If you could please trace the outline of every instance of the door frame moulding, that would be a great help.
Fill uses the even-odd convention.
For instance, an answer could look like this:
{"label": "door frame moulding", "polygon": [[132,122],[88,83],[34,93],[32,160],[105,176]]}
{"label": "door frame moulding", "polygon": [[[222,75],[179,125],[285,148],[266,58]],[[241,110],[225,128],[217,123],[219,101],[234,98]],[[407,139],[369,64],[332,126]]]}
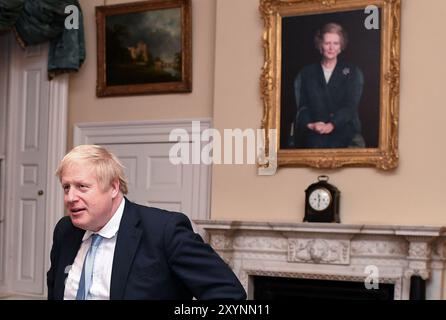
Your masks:
{"label": "door frame moulding", "polygon": [[50,81],[49,118],[48,145],[47,176],[46,199],[47,197],[46,234],[46,260],[45,270],[49,270],[50,264],[50,252],[53,240],[53,231],[56,224],[64,215],[64,193],[59,181],[56,177],[55,174],[60,162],[66,153],[67,145],[67,124],[69,89],[69,74],[64,74],[57,77]]}
{"label": "door frame moulding", "polygon": [[5,287],[6,264],[7,256],[6,254],[7,236],[5,224],[5,214],[6,206],[5,202],[6,198],[6,172],[5,168],[6,156],[6,141],[5,137],[6,133],[6,121],[4,121],[7,115],[7,109],[9,68],[8,68],[10,56],[9,45],[10,37],[2,36],[2,46],[6,41],[6,50],[2,50],[0,53],[0,70],[4,70],[0,75],[0,126],[4,126],[2,130],[0,127],[0,163],[1,161],[0,170],[0,292],[3,292]]}
{"label": "door frame moulding", "polygon": [[5,273],[6,265],[6,246],[7,240],[6,242],[7,235],[5,225],[6,203],[5,205],[6,195],[6,182],[5,157],[2,155],[0,155],[0,292],[2,292],[5,286],[6,278],[6,271]]}
{"label": "door frame moulding", "polygon": [[[124,144],[147,143],[172,143],[169,139],[170,132],[175,129],[184,129],[192,138],[192,121],[199,121],[200,125],[200,134],[205,130],[211,128],[211,119],[207,118],[195,118],[193,119],[183,119],[147,121],[106,122],[104,123],[79,123],[74,125],[74,146],[85,144]],[[211,172],[211,165],[194,165],[193,176],[194,181],[199,181],[198,186],[198,192],[193,191],[193,209],[190,216],[191,220],[206,220],[210,218]]]}
{"label": "door frame moulding", "polygon": [[[46,199],[45,208],[45,260],[44,270],[48,270],[50,266],[50,251],[52,246],[53,230],[57,222],[64,215],[63,192],[59,182],[55,176],[55,172],[60,161],[66,153],[69,77],[67,73],[56,77],[50,81],[49,93],[48,146],[47,169],[47,183],[44,191]],[[13,238],[14,234],[13,225],[13,213],[16,212],[15,203],[16,196],[14,193],[16,189],[17,178],[15,174],[17,168],[11,168],[6,170],[5,215],[6,226],[5,235],[5,255],[6,259],[4,274],[13,274],[10,269],[11,267],[12,252],[14,243]],[[6,156],[5,167],[9,164],[16,164],[15,149],[21,146],[17,142],[17,132],[18,128],[14,125],[18,123],[18,108],[13,108],[10,106],[18,106],[16,99],[20,93],[19,88],[15,87],[9,86],[8,92],[7,105],[7,124]],[[4,282],[0,287],[0,294],[22,295],[22,292],[15,292],[6,278]],[[8,83],[10,84],[16,81],[17,72],[13,69],[15,65],[13,56],[11,57]],[[43,284],[44,291],[40,294],[34,295],[30,295],[30,297],[42,297],[47,295],[47,291],[46,280]]]}

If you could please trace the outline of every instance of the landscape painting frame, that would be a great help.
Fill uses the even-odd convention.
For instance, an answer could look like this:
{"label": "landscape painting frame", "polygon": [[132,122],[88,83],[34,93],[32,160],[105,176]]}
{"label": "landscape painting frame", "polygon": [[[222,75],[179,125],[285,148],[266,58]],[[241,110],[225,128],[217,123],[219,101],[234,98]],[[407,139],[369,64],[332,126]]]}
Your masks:
{"label": "landscape painting frame", "polygon": [[149,94],[185,93],[192,91],[192,41],[191,18],[191,0],[153,0],[147,1],[96,7],[97,39],[97,85],[96,92],[98,97]]}
{"label": "landscape painting frame", "polygon": [[[279,166],[306,167],[332,169],[346,166],[373,167],[384,170],[397,168],[399,159],[398,148],[400,66],[400,0],[331,0],[327,1],[311,0],[260,0],[260,10],[264,25],[263,39],[264,61],[260,80],[263,109],[261,128],[265,130],[264,153],[263,158],[271,161],[259,163],[259,167]],[[288,137],[293,137],[294,116],[299,113],[290,111],[293,107],[293,77],[302,66],[311,61],[310,56],[318,53],[312,41],[317,24],[324,22],[339,22],[348,26],[347,31],[353,35],[346,52],[352,48],[358,58],[358,63],[364,74],[363,105],[365,99],[369,106],[363,107],[362,122],[362,131],[369,139],[358,147],[311,148],[307,147],[296,147]],[[368,30],[380,32],[378,37],[369,37],[376,43],[371,47],[367,47],[366,42],[354,41],[368,36]],[[367,31],[358,31],[353,22],[358,20],[359,15],[363,16],[362,28]],[[295,56],[283,51],[294,47]],[[376,60],[372,63],[366,62],[367,54]],[[370,25],[377,17],[379,22],[377,26]],[[350,68],[343,68],[344,76],[350,72]],[[284,30],[287,26],[294,26],[291,32]],[[305,50],[314,52],[302,57]],[[299,33],[308,33],[303,37],[299,37]]]}

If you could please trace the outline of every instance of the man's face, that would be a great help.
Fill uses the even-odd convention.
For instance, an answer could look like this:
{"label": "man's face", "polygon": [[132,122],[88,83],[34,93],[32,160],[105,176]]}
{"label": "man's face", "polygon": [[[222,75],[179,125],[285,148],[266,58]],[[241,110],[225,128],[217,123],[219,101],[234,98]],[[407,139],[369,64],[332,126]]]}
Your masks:
{"label": "man's face", "polygon": [[61,177],[61,182],[64,192],[64,202],[72,222],[77,227],[86,230],[97,231],[103,227],[111,218],[114,212],[113,199],[117,196],[119,189],[119,184],[115,183],[111,186],[103,186],[99,184],[94,170],[89,162],[73,163],[65,168]]}

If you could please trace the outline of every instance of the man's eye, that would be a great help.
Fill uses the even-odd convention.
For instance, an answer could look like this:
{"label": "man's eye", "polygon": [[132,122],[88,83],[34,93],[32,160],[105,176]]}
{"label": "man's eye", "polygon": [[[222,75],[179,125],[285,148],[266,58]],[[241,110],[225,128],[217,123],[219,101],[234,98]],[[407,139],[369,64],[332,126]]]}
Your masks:
{"label": "man's eye", "polygon": [[63,188],[64,191],[67,192],[68,192],[68,191],[70,187],[68,185],[64,185]]}

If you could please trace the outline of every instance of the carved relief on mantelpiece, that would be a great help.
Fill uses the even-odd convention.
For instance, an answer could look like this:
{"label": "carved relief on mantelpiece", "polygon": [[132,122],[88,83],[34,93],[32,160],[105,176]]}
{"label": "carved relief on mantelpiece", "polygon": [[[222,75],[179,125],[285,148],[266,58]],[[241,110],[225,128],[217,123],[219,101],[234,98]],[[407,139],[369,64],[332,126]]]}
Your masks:
{"label": "carved relief on mantelpiece", "polygon": [[319,263],[332,264],[349,264],[350,246],[350,242],[348,241],[331,240],[321,239],[288,239],[288,261],[291,262]]}
{"label": "carved relief on mantelpiece", "polygon": [[405,273],[405,277],[408,278],[412,277],[413,275],[420,276],[424,280],[429,279],[430,275],[430,264],[432,256],[432,243],[435,239],[434,237],[426,236],[408,236],[406,237],[409,242],[409,253],[407,258],[409,262],[409,266]]}

